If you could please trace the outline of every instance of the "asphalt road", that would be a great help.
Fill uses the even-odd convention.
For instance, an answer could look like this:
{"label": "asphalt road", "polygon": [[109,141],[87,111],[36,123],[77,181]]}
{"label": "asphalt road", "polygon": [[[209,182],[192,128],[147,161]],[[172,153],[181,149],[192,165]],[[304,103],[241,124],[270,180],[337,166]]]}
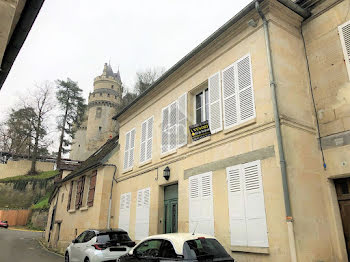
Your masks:
{"label": "asphalt road", "polygon": [[38,232],[20,231],[11,230],[0,228],[0,262],[63,262],[64,258],[57,255],[49,252],[42,248],[37,239],[41,238],[42,233]]}

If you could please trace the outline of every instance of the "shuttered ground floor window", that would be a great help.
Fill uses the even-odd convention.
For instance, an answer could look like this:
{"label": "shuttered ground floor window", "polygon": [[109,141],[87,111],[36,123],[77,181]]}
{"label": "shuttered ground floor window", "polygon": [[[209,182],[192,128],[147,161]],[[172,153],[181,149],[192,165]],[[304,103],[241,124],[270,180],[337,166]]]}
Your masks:
{"label": "shuttered ground floor window", "polygon": [[135,239],[137,240],[141,240],[149,235],[149,226],[150,204],[150,188],[146,188],[137,191],[136,215],[135,234]]}
{"label": "shuttered ground floor window", "polygon": [[120,200],[119,220],[119,225],[118,227],[128,232],[129,232],[130,211],[131,197],[131,192],[127,193],[125,193],[121,195]]}
{"label": "shuttered ground floor window", "polygon": [[212,172],[208,172],[203,174],[193,176],[189,178],[189,232],[203,233],[208,234],[214,236],[214,225],[213,202],[212,177]]}
{"label": "shuttered ground floor window", "polygon": [[264,199],[260,160],[226,168],[228,189],[229,209],[230,228],[231,240],[231,245],[236,246],[268,247],[268,243],[266,219]]}

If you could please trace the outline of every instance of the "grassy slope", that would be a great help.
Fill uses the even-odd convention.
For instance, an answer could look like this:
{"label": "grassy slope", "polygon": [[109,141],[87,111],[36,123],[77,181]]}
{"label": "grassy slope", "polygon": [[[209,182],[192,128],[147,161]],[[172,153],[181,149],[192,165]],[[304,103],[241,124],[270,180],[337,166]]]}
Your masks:
{"label": "grassy slope", "polygon": [[57,170],[51,170],[53,171],[48,171],[40,173],[36,175],[24,176],[23,175],[19,176],[11,177],[0,179],[0,183],[14,182],[19,181],[34,181],[45,180],[53,177],[57,175],[60,172]]}

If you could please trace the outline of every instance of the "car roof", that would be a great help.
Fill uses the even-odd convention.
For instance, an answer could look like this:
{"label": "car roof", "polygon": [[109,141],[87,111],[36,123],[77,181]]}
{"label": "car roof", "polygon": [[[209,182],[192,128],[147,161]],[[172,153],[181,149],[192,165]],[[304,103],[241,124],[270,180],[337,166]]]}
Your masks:
{"label": "car roof", "polygon": [[191,240],[194,240],[200,238],[204,238],[217,239],[214,237],[209,235],[197,233],[194,234],[190,233],[168,233],[170,234],[165,234],[153,235],[146,238],[142,241],[153,239],[162,239],[170,241],[172,243],[176,253],[179,255],[183,255],[183,246],[184,242]]}
{"label": "car roof", "polygon": [[117,228],[115,229],[90,229],[86,231],[93,231],[97,234],[113,233],[127,233],[126,231],[122,229]]}

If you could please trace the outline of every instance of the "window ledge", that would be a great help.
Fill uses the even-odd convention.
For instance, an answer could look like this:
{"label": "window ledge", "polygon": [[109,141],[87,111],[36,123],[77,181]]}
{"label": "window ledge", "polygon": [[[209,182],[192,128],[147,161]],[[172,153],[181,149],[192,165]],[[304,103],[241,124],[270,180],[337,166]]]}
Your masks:
{"label": "window ledge", "polygon": [[256,118],[249,120],[238,125],[232,127],[228,129],[226,129],[222,132],[225,134],[229,133],[244,127],[251,125],[256,123]]}
{"label": "window ledge", "polygon": [[169,152],[163,154],[162,153],[160,157],[161,159],[173,154],[174,154],[178,151],[177,150],[176,148],[175,150],[173,150]]}
{"label": "window ledge", "polygon": [[150,159],[144,162],[139,164],[138,167],[142,167],[148,164],[152,163],[152,159]]}
{"label": "window ledge", "polygon": [[78,210],[83,211],[84,211],[88,210],[88,207],[86,206],[84,207],[82,207]]}
{"label": "window ledge", "polygon": [[133,170],[133,167],[130,168],[126,169],[125,168],[122,172],[122,173],[126,173]]}
{"label": "window ledge", "polygon": [[75,213],[77,211],[75,209],[72,209],[68,210],[68,213]]}
{"label": "window ledge", "polygon": [[233,252],[237,252],[252,253],[265,254],[269,254],[269,248],[267,247],[259,247],[241,246],[231,246],[230,249]]}
{"label": "window ledge", "polygon": [[211,140],[211,136],[208,136],[206,137],[196,141],[194,141],[186,146],[190,148],[195,146],[197,146],[195,145],[201,144],[203,143]]}

